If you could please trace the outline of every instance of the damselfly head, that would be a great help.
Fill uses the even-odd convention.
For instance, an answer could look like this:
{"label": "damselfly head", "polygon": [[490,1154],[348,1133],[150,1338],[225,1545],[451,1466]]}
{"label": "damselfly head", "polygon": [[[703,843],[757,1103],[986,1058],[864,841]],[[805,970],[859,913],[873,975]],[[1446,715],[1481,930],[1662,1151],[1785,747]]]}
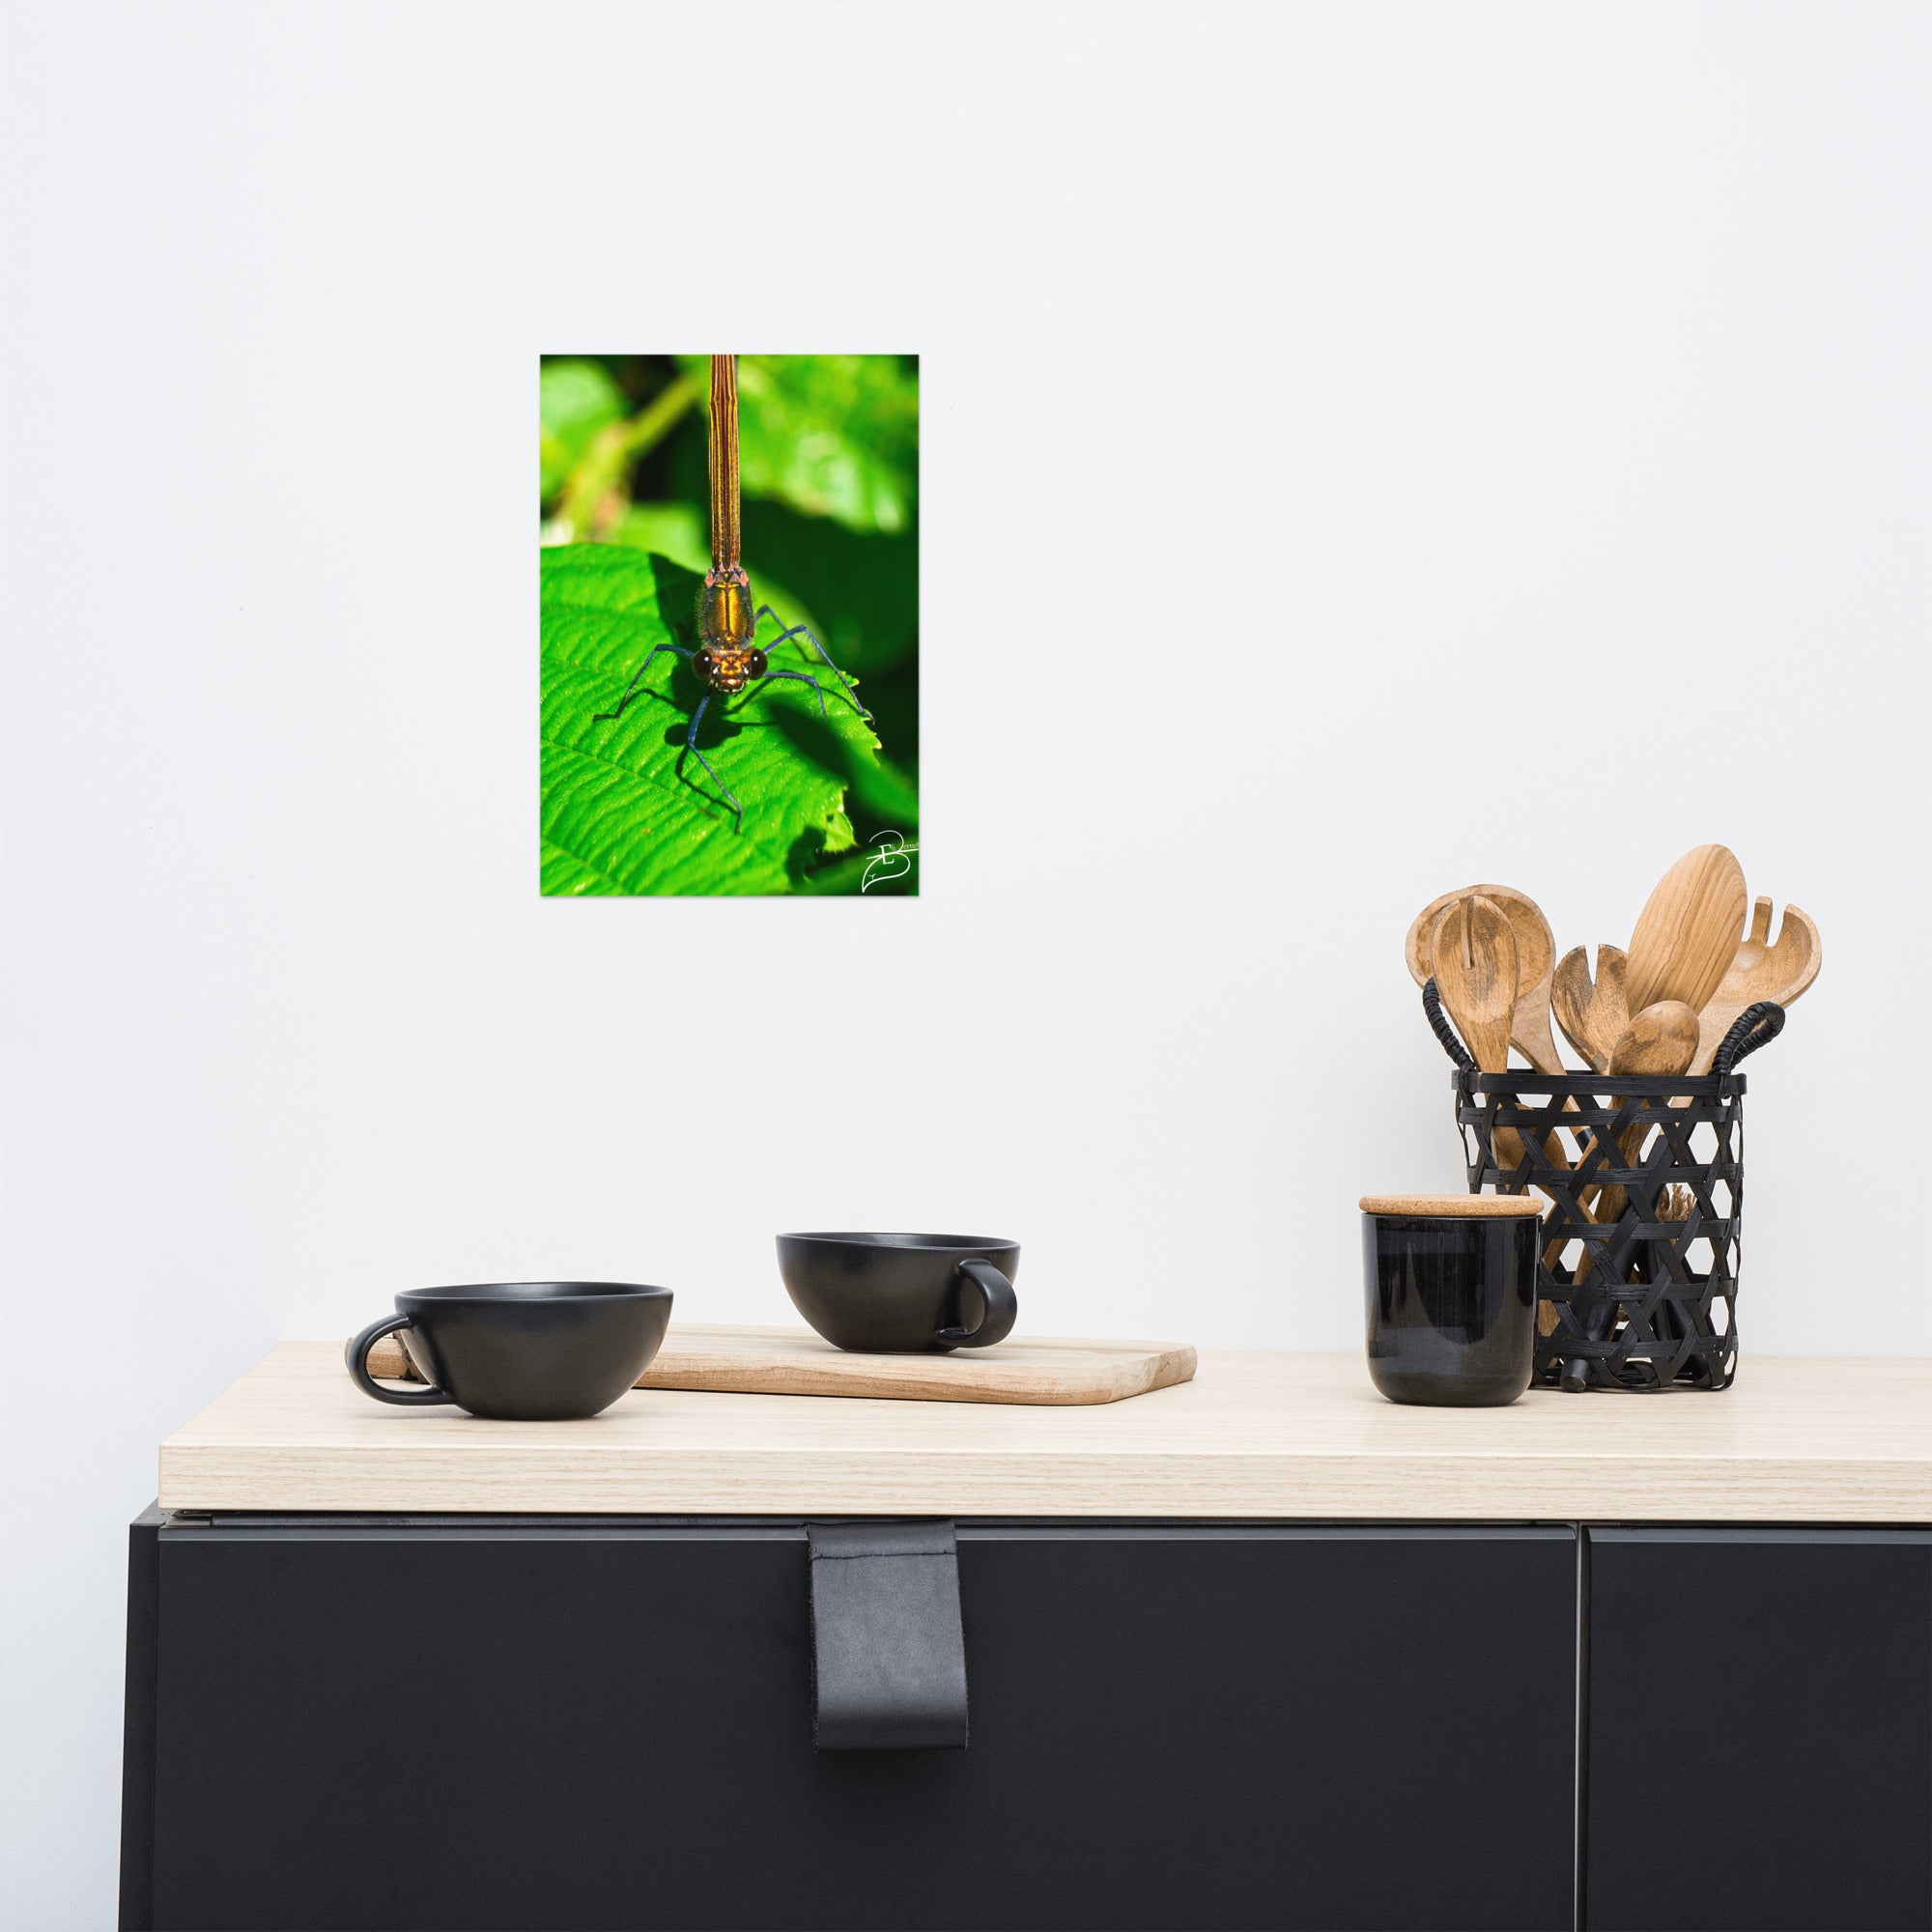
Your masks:
{"label": "damselfly head", "polygon": [[758,648],[707,643],[694,654],[691,662],[694,672],[715,693],[732,695],[742,691],[748,681],[755,681],[766,676],[767,661],[765,652]]}

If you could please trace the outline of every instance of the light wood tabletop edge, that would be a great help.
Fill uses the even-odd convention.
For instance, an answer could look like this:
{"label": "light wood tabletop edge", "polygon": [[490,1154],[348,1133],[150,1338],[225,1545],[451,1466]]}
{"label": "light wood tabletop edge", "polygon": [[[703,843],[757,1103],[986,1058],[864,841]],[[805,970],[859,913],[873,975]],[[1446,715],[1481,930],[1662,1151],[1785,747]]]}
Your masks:
{"label": "light wood tabletop edge", "polygon": [[1932,1520],[1932,1362],[1762,1359],[1732,1392],[1627,1397],[1536,1392],[1501,1410],[1402,1409],[1376,1397],[1356,1357],[1203,1352],[1197,1379],[1111,1406],[1051,1408],[641,1390],[623,1398],[614,1424],[489,1424],[452,1410],[384,1410],[355,1393],[323,1345],[284,1344],[161,1446],[159,1501],[171,1509],[697,1514],[820,1513],[1305,1520],[1924,1522]]}
{"label": "light wood tabletop edge", "polygon": [[1229,1455],[1179,1471],[1153,1466],[1124,1467],[1107,1458],[1065,1457],[1046,1463],[923,1454],[878,1461],[824,1458],[780,1470],[768,1456],[712,1457],[702,1471],[586,1466],[476,1469],[468,1458],[427,1460],[280,1451],[254,1459],[242,1470],[205,1450],[178,1449],[163,1456],[159,1500],[164,1509],[685,1515],[824,1513],[1300,1520],[1859,1523],[1911,1525],[1932,1522],[1932,1490],[1920,1465],[1866,1465],[1852,1485],[1829,1463],[1760,1463],[1745,1480],[1688,1476],[1683,1463],[1641,1460],[1628,1465],[1617,1496],[1605,1496],[1601,1466],[1446,1467],[1419,1458],[1366,1464],[1360,1457],[1272,1459]]}

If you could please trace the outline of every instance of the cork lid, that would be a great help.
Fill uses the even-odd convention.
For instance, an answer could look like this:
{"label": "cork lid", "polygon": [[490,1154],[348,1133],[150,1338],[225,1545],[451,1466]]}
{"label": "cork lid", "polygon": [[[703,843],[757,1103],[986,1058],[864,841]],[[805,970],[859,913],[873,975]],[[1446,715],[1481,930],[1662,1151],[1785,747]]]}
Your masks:
{"label": "cork lid", "polygon": [[1465,1194],[1406,1194],[1368,1195],[1360,1198],[1360,1208],[1364,1213],[1435,1217],[1477,1218],[1526,1216],[1541,1216],[1545,1205],[1539,1197]]}

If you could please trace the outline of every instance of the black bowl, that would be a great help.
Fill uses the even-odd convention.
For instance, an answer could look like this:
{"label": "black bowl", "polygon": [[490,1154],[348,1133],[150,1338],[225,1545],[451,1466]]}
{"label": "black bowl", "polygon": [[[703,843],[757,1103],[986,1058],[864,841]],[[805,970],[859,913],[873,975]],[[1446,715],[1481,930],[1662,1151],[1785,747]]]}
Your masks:
{"label": "black bowl", "polygon": [[[545,1282],[436,1287],[397,1294],[397,1316],[372,1324],[350,1345],[349,1367],[360,1386],[379,1400],[412,1406],[449,1402],[482,1417],[523,1420],[577,1419],[596,1415],[633,1386],[658,1351],[670,1318],[672,1292],[666,1288],[631,1284]],[[395,1331],[431,1388],[418,1393],[384,1390],[366,1376],[366,1348],[382,1333]]]}
{"label": "black bowl", "polygon": [[991,1286],[1005,1306],[991,1307],[984,1288],[960,1268],[963,1262],[986,1263],[1009,1283],[1017,1270],[1019,1245],[997,1238],[927,1234],[811,1233],[780,1235],[777,1239],[781,1275],[796,1309],[821,1336],[842,1350],[865,1352],[947,1352],[961,1344],[961,1324],[973,1328],[968,1347],[996,1342],[1011,1329],[1013,1305],[1009,1287],[994,1281]]}

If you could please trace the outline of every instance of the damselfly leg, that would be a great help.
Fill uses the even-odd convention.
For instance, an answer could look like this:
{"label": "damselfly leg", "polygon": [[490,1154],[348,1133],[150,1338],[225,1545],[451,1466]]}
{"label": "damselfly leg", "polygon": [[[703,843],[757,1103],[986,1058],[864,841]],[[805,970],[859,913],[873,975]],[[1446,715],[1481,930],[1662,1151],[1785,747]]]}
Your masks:
{"label": "damselfly leg", "polygon": [[[801,636],[807,639],[838,679],[854,708],[864,721],[870,722],[872,716],[860,702],[852,686],[832,659],[822,643],[807,625],[799,624],[783,629],[782,622],[769,605],[760,605],[753,618],[753,636],[757,620],[767,616],[781,626],[781,634],[767,649],[767,656],[788,640]],[[795,671],[771,674],[795,677],[805,675]],[[821,713],[823,708],[822,692],[820,696]],[[813,685],[817,688],[815,679],[809,679]]]}
{"label": "damselfly leg", "polygon": [[611,712],[593,714],[593,722],[612,721],[620,717],[655,656],[661,652],[669,652],[683,661],[690,661],[692,651],[673,643],[659,643],[653,647],[627,685],[616,705]]}
{"label": "damselfly leg", "polygon": [[697,731],[712,694],[708,693],[699,701],[693,715],[686,740],[686,749],[695,755],[731,805],[736,814],[735,825],[742,826],[743,807],[696,745]]}
{"label": "damselfly leg", "polygon": [[[733,808],[736,825],[742,825],[744,808],[696,743],[699,726],[712,696],[742,690],[747,684],[777,679],[805,682],[812,688],[823,718],[826,714],[825,698],[819,680],[809,672],[772,668],[767,662],[771,651],[800,637],[809,638],[833,672],[858,715],[869,722],[870,716],[859,702],[855,692],[810,628],[802,624],[785,629],[769,649],[744,650],[743,675],[734,683],[727,681],[739,668],[720,662],[728,646],[709,642],[700,652],[668,642],[656,643],[634,674],[611,711],[592,715],[595,722],[611,722],[620,717],[634,696],[656,655],[668,652],[706,677],[708,668],[696,661],[707,660],[709,676],[714,679],[694,711],[684,747],[693,753]],[[757,612],[781,622],[767,605]]]}

